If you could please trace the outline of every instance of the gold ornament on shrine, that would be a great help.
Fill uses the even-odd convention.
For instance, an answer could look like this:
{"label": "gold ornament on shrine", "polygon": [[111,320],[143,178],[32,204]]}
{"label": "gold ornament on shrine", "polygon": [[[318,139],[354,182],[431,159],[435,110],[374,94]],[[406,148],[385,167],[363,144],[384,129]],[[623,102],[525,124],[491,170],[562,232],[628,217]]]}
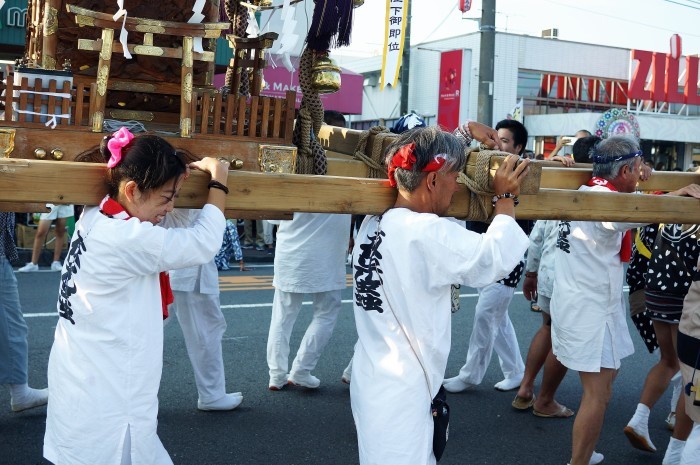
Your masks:
{"label": "gold ornament on shrine", "polygon": [[314,63],[311,70],[312,74],[312,85],[319,94],[333,93],[339,91],[341,87],[341,76],[340,69],[328,55],[328,52],[321,52],[316,55],[314,59]]}
{"label": "gold ornament on shrine", "polygon": [[15,144],[15,137],[16,129],[8,128],[0,128],[0,158],[9,158],[10,154],[13,152]]}

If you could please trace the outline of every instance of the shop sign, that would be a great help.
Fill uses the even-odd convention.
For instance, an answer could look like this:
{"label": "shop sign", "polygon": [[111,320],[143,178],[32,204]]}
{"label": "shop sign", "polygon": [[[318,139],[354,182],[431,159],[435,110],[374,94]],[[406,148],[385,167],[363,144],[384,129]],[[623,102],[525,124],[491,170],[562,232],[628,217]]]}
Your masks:
{"label": "shop sign", "polygon": [[460,0],[460,5],[459,7],[460,11],[464,13],[469,11],[471,8],[472,4],[472,0]]}
{"label": "shop sign", "polygon": [[581,103],[626,105],[628,98],[628,83],[624,81],[604,78],[597,78],[549,73],[544,73],[541,77],[538,98],[557,100],[559,104],[566,103],[576,104]]}
{"label": "shop sign", "polygon": [[638,62],[630,78],[629,91],[629,98],[638,100],[649,101],[657,103],[675,103],[693,105],[700,105],[700,97],[698,93],[698,70],[700,61],[698,56],[685,56],[686,77],[682,92],[678,90],[681,85],[679,81],[681,56],[681,43],[680,36],[674,35],[671,40],[671,53],[663,53],[640,50],[631,50],[631,60]]}
{"label": "shop sign", "polygon": [[463,50],[453,50],[441,53],[438,109],[437,122],[444,130],[451,131],[457,128],[460,122],[460,111],[461,95]]}
{"label": "shop sign", "polygon": [[26,8],[22,9],[18,7],[7,8],[6,22],[5,25],[11,27],[25,28]]}

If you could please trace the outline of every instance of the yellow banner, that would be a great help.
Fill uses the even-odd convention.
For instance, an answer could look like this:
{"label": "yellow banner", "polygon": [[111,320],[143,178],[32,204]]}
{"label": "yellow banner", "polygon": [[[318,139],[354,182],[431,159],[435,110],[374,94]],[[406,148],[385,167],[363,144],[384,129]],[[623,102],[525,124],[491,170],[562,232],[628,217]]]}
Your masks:
{"label": "yellow banner", "polygon": [[402,55],[404,47],[405,29],[407,20],[406,15],[409,0],[386,0],[386,14],[385,35],[380,86],[380,90],[389,84],[394,88],[397,84],[401,65]]}

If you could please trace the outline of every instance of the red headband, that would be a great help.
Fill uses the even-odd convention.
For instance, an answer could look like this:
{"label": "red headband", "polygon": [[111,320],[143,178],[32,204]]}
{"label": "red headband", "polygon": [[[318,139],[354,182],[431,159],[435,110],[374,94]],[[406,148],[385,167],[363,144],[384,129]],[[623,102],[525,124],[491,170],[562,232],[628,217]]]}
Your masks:
{"label": "red headband", "polygon": [[[396,187],[397,185],[395,178],[395,169],[400,168],[406,170],[411,170],[416,162],[415,151],[415,143],[410,143],[399,148],[392,158],[390,165],[388,168],[388,176],[391,187]],[[432,172],[437,171],[442,168],[446,160],[444,155],[440,154],[434,157],[420,172]]]}

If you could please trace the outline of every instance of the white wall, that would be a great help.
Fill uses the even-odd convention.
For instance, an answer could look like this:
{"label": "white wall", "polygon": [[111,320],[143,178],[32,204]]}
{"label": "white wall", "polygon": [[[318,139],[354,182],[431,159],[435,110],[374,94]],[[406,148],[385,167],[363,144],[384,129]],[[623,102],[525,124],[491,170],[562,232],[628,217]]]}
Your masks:
{"label": "white wall", "polygon": [[[519,69],[590,77],[627,80],[629,73],[630,51],[626,49],[502,33],[497,33],[495,46],[493,114],[492,125],[506,116],[517,102],[517,81]],[[409,109],[424,115],[437,115],[440,56],[440,52],[461,49],[471,50],[470,89],[462,89],[469,95],[468,118],[476,118],[479,81],[478,70],[480,37],[477,33],[420,44],[411,48],[411,79],[409,87]],[[700,142],[700,119],[677,116],[642,114],[638,116],[643,139],[696,142]],[[596,113],[570,113],[553,115],[528,115],[525,121],[531,136],[548,136],[573,133],[582,128],[592,128],[600,115]],[[400,84],[397,89],[386,88],[382,93],[377,88],[366,90],[363,100],[363,114],[354,120],[399,117]],[[356,72],[381,71],[381,57],[358,62],[355,67],[351,62],[343,65]]]}

